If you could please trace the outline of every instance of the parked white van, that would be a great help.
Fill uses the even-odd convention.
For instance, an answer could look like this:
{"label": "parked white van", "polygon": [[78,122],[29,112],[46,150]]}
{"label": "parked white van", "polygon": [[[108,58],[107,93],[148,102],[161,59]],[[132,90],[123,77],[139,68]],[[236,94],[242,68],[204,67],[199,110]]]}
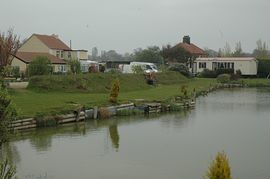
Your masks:
{"label": "parked white van", "polygon": [[145,73],[158,72],[157,67],[156,65],[152,63],[142,62],[131,62],[129,65],[125,64],[124,63],[121,67],[120,65],[120,69],[121,69],[123,73],[134,73],[133,69],[135,68],[133,67],[140,66]]}

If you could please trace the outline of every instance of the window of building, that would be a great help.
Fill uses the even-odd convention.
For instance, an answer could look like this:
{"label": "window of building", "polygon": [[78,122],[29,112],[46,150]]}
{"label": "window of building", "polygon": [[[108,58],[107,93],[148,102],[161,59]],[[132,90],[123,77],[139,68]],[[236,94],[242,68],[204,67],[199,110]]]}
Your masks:
{"label": "window of building", "polygon": [[206,62],[199,62],[199,68],[206,68]]}
{"label": "window of building", "polygon": [[69,50],[68,54],[68,58],[71,59],[71,52]]}
{"label": "window of building", "polygon": [[213,70],[220,69],[234,69],[234,63],[232,62],[233,63],[227,62],[214,62],[212,63],[213,67]]}
{"label": "window of building", "polygon": [[64,53],[65,52],[61,51],[61,58],[64,58]]}
{"label": "window of building", "polygon": [[60,55],[60,51],[56,51],[56,57],[58,57],[59,59]]}
{"label": "window of building", "polygon": [[66,65],[58,65],[58,71],[61,72],[66,72]]}
{"label": "window of building", "polygon": [[216,70],[217,68],[217,62],[212,62],[212,70]]}

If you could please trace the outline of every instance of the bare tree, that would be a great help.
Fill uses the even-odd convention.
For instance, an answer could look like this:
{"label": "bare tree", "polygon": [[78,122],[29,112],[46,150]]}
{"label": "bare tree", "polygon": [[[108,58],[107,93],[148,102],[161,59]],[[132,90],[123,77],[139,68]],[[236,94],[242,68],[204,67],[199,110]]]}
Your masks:
{"label": "bare tree", "polygon": [[11,65],[12,59],[12,55],[15,55],[20,45],[20,42],[18,36],[13,33],[13,29],[10,29],[6,32],[8,33],[0,33],[0,72],[2,77],[5,77],[6,75],[5,69],[9,66]]}
{"label": "bare tree", "polygon": [[234,57],[239,57],[243,55],[242,47],[241,46],[241,42],[240,41],[236,43],[235,50],[233,54]]}
{"label": "bare tree", "polygon": [[259,41],[258,39],[257,43],[256,41],[257,47],[253,52],[253,55],[257,57],[262,58],[267,57],[268,53],[268,47],[266,43],[267,42],[262,42],[261,38]]}
{"label": "bare tree", "polygon": [[231,55],[231,48],[228,42],[227,41],[224,48],[224,52],[223,56],[226,57],[230,57]]}

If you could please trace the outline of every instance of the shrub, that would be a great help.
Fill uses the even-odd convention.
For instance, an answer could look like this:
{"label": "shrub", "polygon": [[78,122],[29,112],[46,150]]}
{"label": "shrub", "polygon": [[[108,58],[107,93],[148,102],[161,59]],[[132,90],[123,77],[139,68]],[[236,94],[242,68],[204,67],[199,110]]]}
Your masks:
{"label": "shrub", "polygon": [[234,69],[217,69],[216,72],[217,76],[221,74],[234,74]]}
{"label": "shrub", "polygon": [[46,75],[51,74],[53,70],[52,69],[51,61],[47,58],[49,57],[43,56],[39,56],[37,57],[31,62],[30,63],[28,67],[28,70],[29,76],[40,75]]}
{"label": "shrub", "polygon": [[187,86],[183,85],[181,88],[181,97],[185,99],[188,99],[188,93]]}
{"label": "shrub", "polygon": [[261,77],[267,77],[269,75],[270,71],[270,59],[257,59],[258,61],[258,76]]}
{"label": "shrub", "polygon": [[17,66],[13,67],[12,68],[11,73],[13,77],[18,78],[20,77],[20,68]]}
{"label": "shrub", "polygon": [[126,116],[137,115],[142,114],[145,112],[143,110],[135,109],[121,109],[123,110],[118,110],[117,112],[117,116]]}
{"label": "shrub", "polygon": [[0,147],[3,142],[7,141],[8,133],[8,127],[11,121],[16,119],[17,113],[11,101],[11,99],[9,95],[8,94],[7,90],[0,87]]}
{"label": "shrub", "polygon": [[217,76],[217,75],[216,71],[211,70],[207,69],[204,69],[198,76],[198,77],[209,78],[216,78]]}
{"label": "shrub", "polygon": [[183,110],[183,106],[179,105],[178,105],[175,103],[171,103],[170,106],[170,110],[173,111],[182,111]]}
{"label": "shrub", "polygon": [[79,61],[74,59],[70,59],[72,60],[68,61],[69,67],[70,65],[70,70],[72,74],[77,74],[81,73],[81,66]]}
{"label": "shrub", "polygon": [[0,178],[3,179],[14,179],[12,178],[16,179],[18,177],[13,176],[16,174],[16,167],[10,164],[10,161],[9,163],[8,159],[3,160],[5,161],[0,161]]}
{"label": "shrub", "polygon": [[176,71],[187,77],[190,77],[191,75],[191,74],[187,66],[183,64],[176,64],[174,65],[169,67],[168,69],[171,71]]}
{"label": "shrub", "polygon": [[113,103],[116,103],[117,102],[117,98],[119,93],[120,87],[120,83],[119,79],[115,79],[112,85],[111,90],[109,101]]}
{"label": "shrub", "polygon": [[242,73],[241,74],[241,70],[236,70],[236,73],[235,74],[231,74],[230,79],[232,81],[236,81],[240,78]]}
{"label": "shrub", "polygon": [[217,82],[222,83],[226,83],[230,82],[230,77],[232,77],[228,74],[222,74],[217,77]]}
{"label": "shrub", "polygon": [[100,107],[102,108],[99,108],[98,112],[99,118],[104,119],[108,118],[112,116],[111,112],[106,108],[104,107]]}
{"label": "shrub", "polygon": [[106,73],[114,74],[118,75],[116,74],[121,74],[122,73],[119,69],[113,68],[105,70]]}
{"label": "shrub", "polygon": [[57,124],[57,120],[52,116],[46,116],[46,114],[41,113],[37,113],[35,117],[35,119],[37,123],[37,127],[49,127],[56,126]]}
{"label": "shrub", "polygon": [[228,159],[225,153],[224,152],[220,153],[220,151],[216,156],[215,161],[214,159],[208,170],[206,176],[206,178],[213,179],[231,179],[231,173]]}

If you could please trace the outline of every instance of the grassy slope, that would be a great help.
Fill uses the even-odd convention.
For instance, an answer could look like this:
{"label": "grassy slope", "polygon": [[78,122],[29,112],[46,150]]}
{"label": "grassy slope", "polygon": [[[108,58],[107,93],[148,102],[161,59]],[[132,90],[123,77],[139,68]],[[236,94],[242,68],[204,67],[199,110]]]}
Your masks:
{"label": "grassy slope", "polygon": [[[34,116],[38,112],[49,113],[53,113],[55,114],[67,111],[76,108],[76,104],[81,104],[89,107],[97,105],[100,106],[109,104],[108,101],[109,92],[98,93],[75,92],[70,93],[66,92],[59,92],[55,90],[48,92],[38,92],[34,90],[26,90],[20,90],[12,91],[12,97],[15,104],[19,110],[19,117],[27,117]],[[160,84],[156,87],[149,86],[143,87],[139,90],[137,89],[132,91],[131,87],[137,85],[138,81],[134,83],[132,80],[127,81],[121,84],[120,89],[119,102],[121,103],[130,101],[135,99],[156,100],[164,100],[169,98],[180,93],[180,88],[182,84],[187,85],[191,92],[195,87],[197,91],[207,89],[209,85],[215,83],[215,79],[201,79],[187,80],[177,74],[173,74],[161,76],[160,75],[159,80]],[[129,87],[124,87],[124,85],[128,85]],[[143,81],[139,83],[144,83],[144,79]],[[175,79],[170,81],[169,79]]]}
{"label": "grassy slope", "polygon": [[[69,75],[63,75],[37,76],[30,79],[28,89],[37,91],[50,92],[54,91],[69,92],[81,92],[102,93],[106,93],[110,91],[111,83],[114,79],[118,78],[120,80],[121,90],[125,92],[145,89],[149,89],[152,87],[145,83],[145,79],[143,74],[114,74],[106,73],[104,74],[100,73],[95,74],[91,74]],[[178,73],[174,72],[163,73],[157,74],[157,79],[160,84],[172,84],[187,81],[187,79],[183,76]]]}
{"label": "grassy slope", "polygon": [[259,78],[254,79],[256,78],[252,79],[243,79],[244,83],[248,85],[250,87],[270,87],[270,79],[263,78],[265,79]]}

